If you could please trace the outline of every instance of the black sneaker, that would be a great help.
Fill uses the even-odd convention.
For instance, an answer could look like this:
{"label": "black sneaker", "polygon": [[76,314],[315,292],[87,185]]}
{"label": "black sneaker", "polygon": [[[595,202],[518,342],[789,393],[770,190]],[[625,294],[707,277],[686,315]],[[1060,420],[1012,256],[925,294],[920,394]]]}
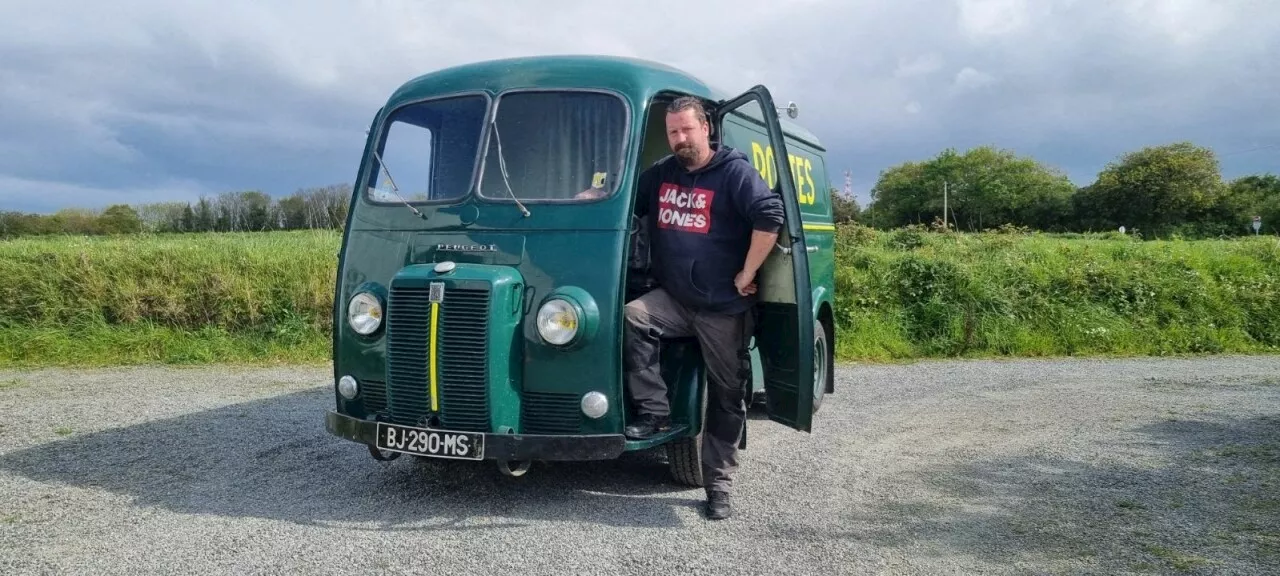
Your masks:
{"label": "black sneaker", "polygon": [[731,517],[732,511],[729,493],[722,491],[712,491],[708,493],[706,505],[706,514],[708,519],[713,520],[725,519]]}
{"label": "black sneaker", "polygon": [[633,424],[624,428],[624,434],[628,437],[634,439],[645,439],[653,436],[659,433],[668,431],[670,427],[668,416],[657,416],[650,414],[644,414]]}

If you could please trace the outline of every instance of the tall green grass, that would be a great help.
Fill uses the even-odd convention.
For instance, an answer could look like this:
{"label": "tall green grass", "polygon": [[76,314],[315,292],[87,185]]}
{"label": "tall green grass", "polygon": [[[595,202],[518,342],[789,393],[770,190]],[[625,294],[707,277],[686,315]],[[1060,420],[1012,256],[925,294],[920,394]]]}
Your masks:
{"label": "tall green grass", "polygon": [[293,232],[26,238],[0,242],[0,323],[0,365],[98,365],[142,363],[271,362],[323,362],[329,353],[328,336],[339,233],[331,231],[299,231]]}
{"label": "tall green grass", "polygon": [[1049,235],[1012,232],[979,234],[938,233],[912,228],[884,232],[848,226],[838,231],[838,353],[842,358],[878,360],[954,356],[1159,355],[1197,353],[1247,353],[1280,351],[1280,245],[1275,238],[1189,241],[1142,241],[1116,234],[1086,235]]}
{"label": "tall green grass", "polygon": [[[878,361],[953,356],[1147,355],[1280,351],[1280,246],[1275,238],[1192,241],[1139,241],[1119,235],[965,234],[931,232],[914,228],[884,232],[858,227],[840,227],[837,243],[837,353],[842,360]],[[0,242],[0,366],[306,362],[327,361],[332,291],[340,233],[332,231],[30,238]]]}

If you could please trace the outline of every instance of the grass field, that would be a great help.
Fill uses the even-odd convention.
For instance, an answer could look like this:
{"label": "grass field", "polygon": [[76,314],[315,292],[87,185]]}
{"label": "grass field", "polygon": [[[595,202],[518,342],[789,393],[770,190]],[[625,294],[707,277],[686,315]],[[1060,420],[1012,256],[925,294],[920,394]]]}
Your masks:
{"label": "grass field", "polygon": [[[1280,351],[1280,242],[1270,237],[1229,240],[1143,242],[1117,235],[943,234],[914,229],[880,232],[858,227],[841,227],[838,246],[838,354],[841,360],[879,361],[948,356],[1146,355]],[[0,241],[0,365],[16,366],[231,362],[235,363],[326,362],[338,231],[245,234],[27,238]]]}

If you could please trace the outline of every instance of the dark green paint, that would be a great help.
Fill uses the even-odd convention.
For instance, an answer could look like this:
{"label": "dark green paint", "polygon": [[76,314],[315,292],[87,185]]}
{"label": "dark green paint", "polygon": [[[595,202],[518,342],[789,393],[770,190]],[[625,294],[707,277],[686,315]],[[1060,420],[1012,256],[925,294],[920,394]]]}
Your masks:
{"label": "dark green paint", "polygon": [[[595,421],[576,412],[576,435],[619,435],[625,426],[621,330],[632,193],[637,173],[667,153],[661,113],[650,119],[653,101],[690,93],[729,105],[716,113],[725,116],[725,143],[743,150],[784,199],[789,218],[779,244],[795,250],[787,257],[776,251],[766,268],[790,257],[794,274],[782,268],[780,288],[786,301],[761,304],[761,318],[766,328],[752,355],[755,393],[767,386],[770,417],[802,431],[810,428],[813,323],[824,322],[833,347],[834,243],[825,152],[815,136],[767,107],[775,106],[764,88],[737,95],[720,92],[678,69],[640,60],[593,56],[559,56],[501,60],[448,68],[412,79],[395,90],[375,115],[360,163],[340,253],[336,286],[333,353],[335,412],[361,419],[373,418],[380,404],[361,395],[349,402],[336,393],[337,378],[349,373],[363,384],[387,382],[386,322],[369,338],[353,333],[346,322],[346,304],[361,287],[374,286],[385,311],[392,279],[426,281],[436,276],[431,264],[454,261],[457,268],[446,277],[495,281],[488,314],[486,366],[490,433],[524,433],[540,417],[539,425],[563,428],[572,424],[564,403],[594,389],[609,398],[609,413]],[[473,170],[472,188],[443,201],[413,203],[420,216],[401,203],[372,203],[364,192],[377,175],[374,154],[390,112],[411,103],[465,93],[482,93],[492,106],[506,90],[575,89],[602,91],[622,99],[629,119],[624,149],[626,162],[606,198],[568,202],[522,199],[529,217],[509,198],[477,195],[473,187],[479,166]],[[705,378],[695,341],[674,342],[664,353],[663,368],[672,389],[675,430],[668,437],[624,444],[627,450],[645,448],[701,430],[700,396]],[[567,294],[587,313],[579,339],[563,349],[542,342],[535,326],[537,309],[551,294]],[[481,136],[481,151],[493,135],[487,130]]]}

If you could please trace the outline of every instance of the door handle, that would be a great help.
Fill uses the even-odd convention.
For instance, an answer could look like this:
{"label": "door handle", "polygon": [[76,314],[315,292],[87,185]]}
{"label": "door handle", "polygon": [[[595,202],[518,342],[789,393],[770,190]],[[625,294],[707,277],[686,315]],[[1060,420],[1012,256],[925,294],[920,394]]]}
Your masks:
{"label": "door handle", "polygon": [[[785,255],[790,255],[793,250],[792,248],[784,247],[779,244],[775,243],[775,247],[781,252]],[[818,251],[820,247],[814,246],[806,246],[806,253],[813,253]]]}

